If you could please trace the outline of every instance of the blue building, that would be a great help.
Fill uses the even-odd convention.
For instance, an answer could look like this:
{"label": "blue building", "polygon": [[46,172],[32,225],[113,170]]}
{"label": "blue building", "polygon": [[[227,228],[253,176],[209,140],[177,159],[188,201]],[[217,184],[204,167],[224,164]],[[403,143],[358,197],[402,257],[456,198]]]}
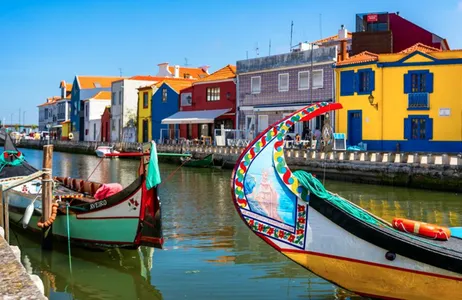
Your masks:
{"label": "blue building", "polygon": [[[166,79],[155,84],[151,107],[152,111],[152,139],[156,141],[160,139],[171,139],[179,137],[179,130],[178,125],[173,125],[161,124],[162,120],[174,114],[179,111],[179,99],[180,91],[191,86],[194,81],[190,79]],[[161,134],[161,129],[162,131],[162,137]]]}
{"label": "blue building", "polygon": [[[89,76],[80,76],[76,75],[74,79],[71,98],[71,114],[70,118],[71,124],[71,131],[74,137],[73,140],[83,141],[84,135],[84,126],[80,124],[84,124],[84,114],[82,102],[83,100],[88,99],[100,91],[111,91],[112,82],[122,80],[122,77]],[[111,100],[112,102],[117,101],[113,92]]]}

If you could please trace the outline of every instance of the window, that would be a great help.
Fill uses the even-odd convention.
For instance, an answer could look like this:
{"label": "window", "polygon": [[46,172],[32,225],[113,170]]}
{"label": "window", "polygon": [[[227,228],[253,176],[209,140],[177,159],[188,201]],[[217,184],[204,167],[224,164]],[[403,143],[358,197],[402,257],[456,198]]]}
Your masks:
{"label": "window", "polygon": [[410,71],[406,74],[404,74],[404,93],[408,95],[408,110],[428,110],[430,102],[429,101],[429,94],[433,92],[433,73],[430,73],[429,70],[419,70],[417,71]]}
{"label": "window", "polygon": [[111,127],[112,131],[115,131],[115,121],[113,118],[111,121]]}
{"label": "window", "polygon": [[374,77],[374,71],[371,70],[373,69],[362,69],[358,71],[356,75],[355,80],[357,80],[356,85],[356,92],[360,95],[369,94],[375,89],[374,82],[375,78]]}
{"label": "window", "polygon": [[96,123],[92,124],[94,125],[93,128],[93,140],[96,141]]}
{"label": "window", "polygon": [[148,92],[143,92],[143,108],[148,108]]}
{"label": "window", "polygon": [[122,95],[122,91],[119,91],[119,105],[122,105],[123,99]]}
{"label": "window", "polygon": [[85,114],[88,119],[89,116],[89,106],[88,102],[85,106]]}
{"label": "window", "polygon": [[309,89],[309,71],[303,71],[298,73],[298,90],[302,90]]}
{"label": "window", "polygon": [[280,92],[284,92],[289,90],[289,74],[287,73],[283,73],[285,74],[279,74],[278,79],[278,91]]}
{"label": "window", "polygon": [[220,89],[219,87],[215,87],[213,88],[207,88],[207,101],[219,101],[220,99]]}
{"label": "window", "polygon": [[167,102],[167,90],[165,87],[162,91],[162,102]]}
{"label": "window", "polygon": [[115,105],[116,103],[116,93],[114,92],[112,92],[112,102],[111,100],[112,105]]}
{"label": "window", "polygon": [[258,118],[258,132],[261,132],[267,129],[268,127],[268,115],[259,115]]}
{"label": "window", "polygon": [[257,94],[261,92],[261,77],[259,76],[255,77],[251,77],[251,93],[253,94]]}
{"label": "window", "polygon": [[429,70],[420,70],[418,71],[410,71],[406,74],[404,74],[404,93],[433,93],[433,73],[430,73]]}
{"label": "window", "polygon": [[314,89],[321,88],[323,88],[323,70],[314,70],[313,73],[313,82],[312,84]]}
{"label": "window", "polygon": [[433,119],[429,118],[428,115],[412,115],[405,119],[404,120],[404,138],[410,140],[428,140],[432,139],[433,127]]}

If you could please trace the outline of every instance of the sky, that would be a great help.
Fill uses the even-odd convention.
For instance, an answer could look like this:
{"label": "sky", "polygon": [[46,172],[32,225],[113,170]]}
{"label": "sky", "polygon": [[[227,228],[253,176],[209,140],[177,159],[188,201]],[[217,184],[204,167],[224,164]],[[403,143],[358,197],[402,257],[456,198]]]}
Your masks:
{"label": "sky", "polygon": [[399,12],[401,16],[438,35],[447,38],[451,49],[462,48],[462,37],[459,32],[462,27],[462,0],[368,0],[331,1],[305,0],[278,1],[238,0],[163,1],[147,0],[0,0],[0,119],[10,123],[12,118],[14,124],[24,120],[29,124],[38,124],[38,105],[45,102],[46,98],[60,94],[59,85],[61,79],[71,83],[75,75],[127,76],[140,75],[156,75],[160,62],[193,66],[209,65],[211,73],[228,64],[235,64],[237,60],[256,57],[258,47],[259,56],[269,55],[269,44],[271,39],[271,54],[289,53],[291,24],[293,20],[293,44],[304,41],[312,41],[336,34],[342,23],[350,32],[355,30],[355,13],[382,12]]}

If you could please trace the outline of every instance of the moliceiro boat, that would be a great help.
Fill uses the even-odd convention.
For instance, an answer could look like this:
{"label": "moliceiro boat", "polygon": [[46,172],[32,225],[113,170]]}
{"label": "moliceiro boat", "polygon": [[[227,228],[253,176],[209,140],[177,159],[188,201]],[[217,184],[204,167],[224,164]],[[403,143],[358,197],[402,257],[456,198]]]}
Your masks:
{"label": "moliceiro boat", "polygon": [[324,186],[312,175],[304,171],[291,171],[286,162],[284,155],[284,136],[295,123],[304,122],[330,111],[343,108],[338,103],[330,104],[322,102],[304,108],[272,125],[263,132],[243,151],[233,171],[231,186],[233,200],[238,213],[247,226],[258,236],[275,249],[297,263],[321,277],[343,288],[367,297],[382,299],[462,299],[462,239],[456,229],[442,227],[415,221],[397,218],[392,222],[388,222],[374,215],[340,196],[325,190]]}
{"label": "moliceiro boat", "polygon": [[[13,144],[9,136],[0,130],[0,139],[4,139],[4,151],[0,158],[0,183],[4,191],[4,200],[8,205],[10,224],[17,225],[36,234],[41,234],[42,229],[50,228],[54,238],[58,240],[70,241],[74,244],[92,248],[122,247],[135,249],[142,245],[158,248],[162,248],[163,242],[160,201],[157,192],[157,186],[161,182],[157,160],[156,146],[154,142],[143,146],[142,152],[131,153],[130,156],[139,156],[141,160],[137,179],[126,188],[116,183],[104,184],[66,177],[54,177],[52,216],[46,220],[42,219],[41,180],[37,178],[42,172],[29,165],[22,154]],[[119,154],[106,154],[115,156]]]}

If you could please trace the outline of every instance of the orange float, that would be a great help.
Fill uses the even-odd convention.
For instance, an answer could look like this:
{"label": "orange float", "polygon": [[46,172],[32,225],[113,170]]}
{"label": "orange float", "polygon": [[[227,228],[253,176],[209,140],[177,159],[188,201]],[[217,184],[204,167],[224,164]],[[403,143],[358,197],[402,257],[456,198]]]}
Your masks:
{"label": "orange float", "polygon": [[392,222],[393,227],[397,230],[409,233],[419,235],[433,239],[447,241],[451,237],[451,232],[449,228],[432,224],[411,220],[400,218],[394,218]]}

